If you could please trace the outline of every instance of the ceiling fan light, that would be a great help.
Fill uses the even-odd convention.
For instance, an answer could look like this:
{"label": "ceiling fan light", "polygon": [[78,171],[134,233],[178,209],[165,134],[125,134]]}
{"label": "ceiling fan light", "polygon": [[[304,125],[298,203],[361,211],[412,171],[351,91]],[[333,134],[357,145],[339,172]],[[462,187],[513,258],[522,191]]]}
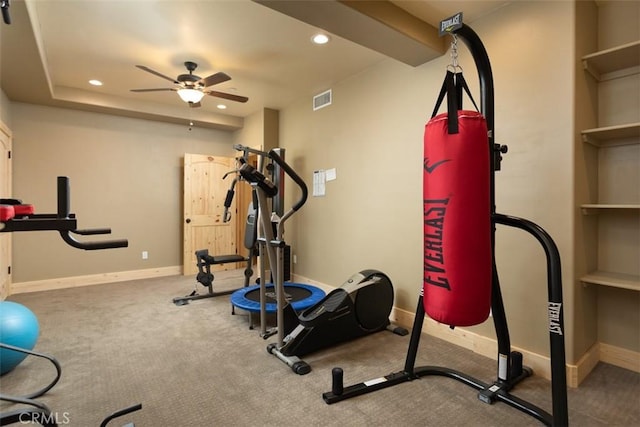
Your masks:
{"label": "ceiling fan light", "polygon": [[185,102],[197,103],[200,102],[204,95],[204,92],[194,89],[179,89],[177,92],[181,99]]}

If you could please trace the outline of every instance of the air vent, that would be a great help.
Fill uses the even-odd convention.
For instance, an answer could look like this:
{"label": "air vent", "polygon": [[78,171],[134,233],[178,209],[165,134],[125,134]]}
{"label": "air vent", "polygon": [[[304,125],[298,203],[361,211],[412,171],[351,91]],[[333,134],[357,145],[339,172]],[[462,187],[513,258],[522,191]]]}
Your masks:
{"label": "air vent", "polygon": [[329,90],[328,90],[317,95],[313,97],[313,110],[315,111],[322,108],[332,104],[332,92],[330,88]]}

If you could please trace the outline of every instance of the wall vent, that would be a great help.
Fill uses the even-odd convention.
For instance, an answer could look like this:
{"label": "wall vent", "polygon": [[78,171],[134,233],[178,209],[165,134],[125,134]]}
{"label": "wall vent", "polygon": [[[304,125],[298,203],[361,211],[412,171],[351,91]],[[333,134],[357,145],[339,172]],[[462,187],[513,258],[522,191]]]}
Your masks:
{"label": "wall vent", "polygon": [[332,92],[330,88],[329,90],[328,90],[317,95],[313,97],[313,110],[315,111],[322,108],[332,104]]}

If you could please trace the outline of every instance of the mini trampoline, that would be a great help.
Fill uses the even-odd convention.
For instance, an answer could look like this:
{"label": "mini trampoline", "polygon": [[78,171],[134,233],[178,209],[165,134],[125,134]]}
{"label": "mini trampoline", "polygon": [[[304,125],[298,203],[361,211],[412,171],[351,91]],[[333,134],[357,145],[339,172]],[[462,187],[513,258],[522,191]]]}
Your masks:
{"label": "mini trampoline", "polygon": [[[325,297],[325,292],[319,288],[312,285],[288,282],[284,284],[285,298],[296,312],[304,310],[315,304]],[[232,306],[254,313],[260,311],[260,284],[248,287],[242,288],[236,291],[232,294],[230,299]],[[277,309],[277,305],[275,301],[275,292],[273,284],[266,284],[267,299],[273,301],[266,304],[266,313],[275,313]]]}

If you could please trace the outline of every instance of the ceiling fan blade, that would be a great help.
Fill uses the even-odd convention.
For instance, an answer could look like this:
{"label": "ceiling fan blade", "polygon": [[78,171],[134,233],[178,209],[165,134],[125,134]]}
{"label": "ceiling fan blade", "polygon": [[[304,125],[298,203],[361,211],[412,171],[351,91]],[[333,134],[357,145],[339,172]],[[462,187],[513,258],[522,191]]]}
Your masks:
{"label": "ceiling fan blade", "polygon": [[226,99],[238,102],[244,103],[248,101],[247,97],[230,94],[216,91],[210,91],[205,93],[209,94],[208,95],[212,96]]}
{"label": "ceiling fan blade", "polygon": [[175,79],[162,74],[154,70],[142,65],[136,65],[136,67],[142,70],[150,73],[167,80],[172,82],[175,84],[179,84],[179,82],[175,80]]}
{"label": "ceiling fan blade", "polygon": [[190,102],[188,103],[190,108],[196,108],[201,107],[201,103],[199,102],[196,103]]}
{"label": "ceiling fan blade", "polygon": [[130,89],[131,92],[145,92],[164,91],[174,91],[177,89],[171,88],[153,88],[149,89]]}
{"label": "ceiling fan blade", "polygon": [[203,85],[203,87],[207,87],[231,80],[231,77],[226,74],[222,72],[218,72],[200,80],[201,81],[197,82]]}

